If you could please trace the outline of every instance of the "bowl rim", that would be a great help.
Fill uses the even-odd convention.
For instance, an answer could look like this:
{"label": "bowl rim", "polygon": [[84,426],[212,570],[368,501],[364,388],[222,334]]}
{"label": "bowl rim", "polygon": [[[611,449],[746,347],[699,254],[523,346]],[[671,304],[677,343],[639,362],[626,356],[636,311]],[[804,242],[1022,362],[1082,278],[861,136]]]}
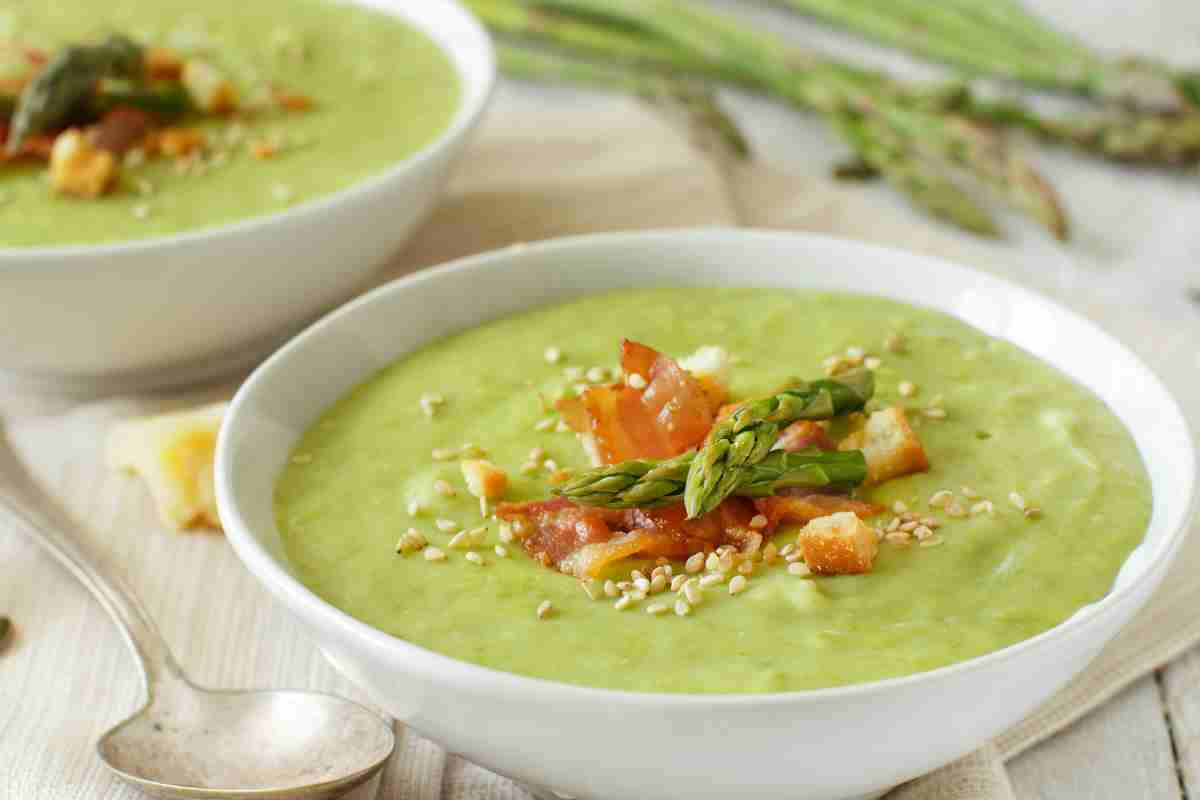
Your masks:
{"label": "bowl rim", "polygon": [[[380,186],[401,179],[420,168],[473,129],[488,106],[496,85],[498,68],[492,40],[477,18],[454,0],[424,0],[415,6],[401,2],[371,3],[360,0],[323,0],[327,2],[346,2],[400,19],[426,36],[450,61],[460,81],[460,97],[453,117],[446,128],[415,152],[383,169],[331,193],[321,195],[282,210],[163,235],[92,244],[80,243],[25,246],[0,246],[0,271],[25,269],[70,268],[91,257],[133,256],[180,245],[201,245],[223,237],[254,234],[255,230],[302,218],[322,215],[331,208],[370,193]],[[433,14],[448,14],[462,28],[471,32],[470,40],[453,46],[437,36],[431,25],[413,17],[422,13],[420,7]],[[482,60],[482,78],[477,78],[465,68],[462,55],[465,51]]]}
{"label": "bowl rim", "polygon": [[[1078,313],[1041,294],[995,274],[928,255],[828,235],[717,226],[698,228],[595,233],[518,244],[458,259],[390,281],[333,310],[289,341],[256,369],[238,389],[219,433],[215,462],[215,486],[218,506],[227,538],[247,569],[277,598],[308,625],[312,616],[341,635],[381,648],[393,661],[402,659],[406,668],[431,680],[490,694],[494,691],[544,700],[590,697],[612,703],[675,706],[751,707],[792,702],[823,702],[882,693],[985,669],[1032,649],[1044,647],[1110,613],[1172,559],[1185,538],[1189,522],[1200,507],[1200,489],[1197,485],[1197,457],[1188,423],[1176,399],[1153,370],[1114,336]],[[1189,493],[1177,516],[1165,521],[1166,534],[1134,580],[1075,611],[1071,616],[1045,631],[989,653],[929,670],[880,680],[829,687],[765,693],[684,693],[637,691],[595,687],[511,673],[448,656],[387,633],[356,618],[320,597],[285,569],[258,541],[235,501],[230,450],[240,418],[264,377],[289,359],[308,340],[321,336],[324,326],[361,312],[387,295],[402,292],[453,273],[498,268],[523,254],[548,253],[623,239],[634,244],[674,237],[697,239],[735,235],[770,240],[795,239],[858,250],[864,257],[918,259],[938,268],[971,272],[983,283],[1052,308],[1056,314],[1086,327],[1104,345],[1125,355],[1143,369],[1169,403],[1163,410],[1188,435],[1184,468]]]}

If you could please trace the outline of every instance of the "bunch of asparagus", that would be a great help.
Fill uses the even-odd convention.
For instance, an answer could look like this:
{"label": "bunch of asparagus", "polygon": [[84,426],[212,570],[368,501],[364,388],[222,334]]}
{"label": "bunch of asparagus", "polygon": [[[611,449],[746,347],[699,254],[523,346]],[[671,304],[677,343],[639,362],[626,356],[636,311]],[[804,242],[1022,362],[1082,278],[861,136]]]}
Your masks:
{"label": "bunch of asparagus", "polygon": [[[1053,188],[1024,157],[1010,148],[1000,128],[1016,127],[1114,159],[1174,164],[1200,159],[1200,126],[1187,119],[1136,116],[1048,119],[1017,103],[985,103],[960,84],[911,84],[801,49],[753,25],[684,0],[465,0],[493,31],[504,36],[499,53],[504,71],[526,79],[579,82],[631,91],[657,98],[690,98],[690,109],[718,127],[726,141],[744,141],[707,95],[695,90],[695,81],[735,83],[823,116],[855,153],[854,162],[838,170],[842,175],[883,177],[917,206],[960,227],[985,235],[998,232],[992,217],[963,183],[964,176],[994,190],[1013,207],[1031,216],[1059,238],[1066,238],[1068,223]],[[556,48],[554,55],[531,47],[531,41]]]}
{"label": "bunch of asparagus", "polygon": [[861,484],[867,473],[862,451],[824,452],[813,449],[792,453],[772,450],[783,427],[799,420],[826,420],[862,409],[874,393],[874,376],[869,370],[859,369],[834,377],[792,387],[770,397],[748,403],[713,427],[700,449],[663,461],[633,460],[587,472],[558,487],[556,493],[581,504],[614,508],[650,507],[683,501],[690,519],[708,513],[730,495],[767,496],[787,487],[850,489]]}

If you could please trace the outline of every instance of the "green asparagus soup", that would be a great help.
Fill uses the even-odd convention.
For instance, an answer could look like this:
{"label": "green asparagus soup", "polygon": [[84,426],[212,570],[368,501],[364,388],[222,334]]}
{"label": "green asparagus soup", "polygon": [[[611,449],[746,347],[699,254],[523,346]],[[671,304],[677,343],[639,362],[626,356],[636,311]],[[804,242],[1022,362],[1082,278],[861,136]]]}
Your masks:
{"label": "green asparagus soup", "polygon": [[[276,512],[288,556],[299,578],[325,600],[383,631],[440,653],[508,672],[588,686],[659,692],[750,693],[829,687],[911,674],[984,654],[1047,630],[1108,591],[1123,561],[1142,538],[1152,507],[1147,475],[1130,435],[1099,399],[1032,355],[941,313],[869,296],[741,289],[688,288],[613,292],[502,319],[436,342],[378,373],[333,405],[300,440],[277,485]],[[817,377],[837,353],[875,369],[877,388],[868,409],[903,405],[928,455],[931,469],[861,490],[859,495],[888,509],[869,521],[884,533],[873,569],[867,574],[812,577],[783,559],[757,564],[735,595],[728,580],[709,585],[684,617],[675,613],[671,588],[627,603],[605,595],[602,580],[585,593],[578,580],[538,564],[517,543],[501,544],[496,520],[482,521],[478,501],[467,491],[456,455],[478,448],[509,475],[508,500],[547,498],[552,469],[590,467],[586,452],[541,401],[614,369],[619,339],[629,337],[677,357],[714,345],[731,353],[730,392],[734,399],[767,395],[796,376]],[[397,553],[397,540],[413,527],[430,543],[424,550]],[[458,530],[488,526],[470,551],[449,546]],[[778,549],[796,541],[797,529],[784,527],[772,536]],[[614,581],[651,568],[625,561]],[[904,534],[931,522],[920,538]]]}
{"label": "green asparagus soup", "polygon": [[[119,174],[106,194],[88,199],[54,192],[42,161],[0,162],[0,247],[103,243],[168,235],[266,215],[341,190],[385,170],[429,144],[448,127],[459,103],[460,90],[456,67],[428,37],[391,15],[348,2],[313,0],[122,0],[100,3],[30,3],[25,0],[0,0],[0,95],[5,95],[5,77],[26,69],[25,52],[53,55],[68,45],[94,40],[115,31],[146,47],[165,48],[183,60],[200,59],[216,68],[236,89],[238,110],[230,114],[200,115],[177,122],[204,135],[204,150],[190,158],[118,156]],[[275,108],[268,101],[279,87],[312,105],[307,111]]]}

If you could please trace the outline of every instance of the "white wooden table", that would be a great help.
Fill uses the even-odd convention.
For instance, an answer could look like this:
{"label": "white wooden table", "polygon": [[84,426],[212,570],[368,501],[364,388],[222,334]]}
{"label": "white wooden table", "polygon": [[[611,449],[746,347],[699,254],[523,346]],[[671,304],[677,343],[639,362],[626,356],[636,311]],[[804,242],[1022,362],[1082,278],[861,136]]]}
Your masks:
{"label": "white wooden table", "polygon": [[[1200,429],[1200,306],[1186,300],[1185,289],[1200,284],[1200,179],[1118,169],[1044,150],[1038,159],[1061,188],[1075,221],[1075,240],[1065,249],[1016,219],[1007,221],[1012,234],[1004,244],[962,240],[964,248],[995,268],[1089,313],[1132,346],[1165,378],[1184,404],[1195,429]],[[22,637],[0,660],[0,798],[18,800],[137,797],[111,780],[90,752],[97,735],[132,710],[140,694],[131,664],[104,614],[72,580],[30,544],[0,530],[0,611],[17,619]],[[87,487],[88,503],[73,510],[89,522],[89,535],[121,564],[193,677],[215,686],[304,685],[358,695],[328,667],[281,609],[269,602],[215,536],[166,537],[157,528],[143,504],[124,502],[131,484],[114,480]],[[1195,652],[1145,679],[1063,734],[1013,760],[1009,769],[1019,797],[1060,799],[1200,798],[1200,652]],[[1136,4],[1123,0],[1044,0],[1039,4],[1050,17],[1103,46],[1152,53],[1200,66],[1200,4],[1190,0],[1158,0]],[[403,774],[429,774],[422,798],[525,798],[523,791],[404,733],[399,754],[382,780],[356,794],[356,799],[402,800],[396,789]],[[730,93],[725,98],[750,135],[760,158],[797,172],[816,173],[841,152],[816,122],[756,99]],[[931,69],[812,26],[754,10],[789,34],[916,74],[931,74]],[[50,419],[39,435],[72,443],[77,454],[100,444],[76,431],[96,427],[86,409]],[[584,101],[573,92],[504,85],[497,103],[515,108]],[[55,457],[40,465],[40,478],[69,494],[84,479],[70,457]],[[229,614],[214,619],[203,607],[212,587],[219,587]],[[863,188],[900,215],[910,213],[885,189]],[[271,631],[270,641],[245,637],[244,631]],[[237,648],[245,657],[227,658]]]}

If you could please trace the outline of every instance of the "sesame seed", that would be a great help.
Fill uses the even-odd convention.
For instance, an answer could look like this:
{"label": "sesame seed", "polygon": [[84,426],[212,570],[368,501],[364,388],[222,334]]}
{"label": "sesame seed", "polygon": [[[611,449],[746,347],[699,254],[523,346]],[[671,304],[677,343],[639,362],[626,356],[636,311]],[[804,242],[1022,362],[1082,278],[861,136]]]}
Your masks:
{"label": "sesame seed", "polygon": [[650,581],[643,577],[642,578],[638,578],[633,581],[634,590],[641,592],[648,592],[650,588]]}
{"label": "sesame seed", "polygon": [[594,601],[599,598],[600,594],[597,588],[595,579],[588,579],[586,580],[580,581],[581,588],[590,600]]}
{"label": "sesame seed", "polygon": [[932,529],[940,527],[942,523],[935,518],[927,516],[928,517],[923,517],[919,520],[921,524]]}
{"label": "sesame seed", "polygon": [[618,588],[614,581],[607,579],[603,585],[603,591],[606,596],[615,597],[620,593]]}
{"label": "sesame seed", "polygon": [[718,560],[718,570],[722,573],[726,573],[732,570],[735,565],[735,553],[724,553]]}
{"label": "sesame seed", "polygon": [[992,513],[994,509],[993,503],[989,500],[983,500],[971,506],[970,511],[971,515],[976,515],[984,513]]}
{"label": "sesame seed", "polygon": [[897,531],[886,534],[885,538],[886,540],[898,545],[907,545],[911,544],[911,536],[906,532]]}
{"label": "sesame seed", "polygon": [[546,458],[542,463],[543,468],[547,471],[552,472],[558,471],[559,467],[556,461],[552,459]]}
{"label": "sesame seed", "polygon": [[760,530],[768,526],[768,520],[763,514],[757,514],[750,520],[749,525],[752,529]]}
{"label": "sesame seed", "polygon": [[753,561],[744,561],[737,566],[737,571],[742,575],[748,576],[753,574],[755,567]]}
{"label": "sesame seed", "polygon": [[922,415],[929,419],[938,420],[943,420],[947,418],[947,413],[944,409],[937,407],[928,407],[921,410]]}
{"label": "sesame seed", "polygon": [[559,363],[562,358],[562,351],[557,347],[552,346],[545,349],[544,353],[544,357],[547,363],[554,365]]}
{"label": "sesame seed", "polygon": [[730,595],[736,595],[745,591],[748,585],[747,579],[742,575],[737,575],[730,581],[728,589]]}
{"label": "sesame seed", "polygon": [[787,563],[793,563],[804,559],[804,555],[801,550],[797,549],[785,556],[784,559]]}
{"label": "sesame seed", "polygon": [[465,558],[472,563],[478,566],[486,566],[486,562],[480,554],[474,551],[466,552]]}
{"label": "sesame seed", "polygon": [[[549,432],[556,426],[556,420],[552,419],[544,419],[537,422],[534,426],[535,431],[540,432]],[[533,467],[536,468],[536,463]]]}
{"label": "sesame seed", "polygon": [[430,453],[434,461],[448,461],[458,457],[459,451],[451,449],[440,448],[439,449],[435,449]]}
{"label": "sesame seed", "polygon": [[147,219],[151,213],[150,205],[142,203],[144,204],[138,204],[132,207],[131,212],[134,217],[140,220]]}
{"label": "sesame seed", "polygon": [[520,471],[523,474],[527,475],[535,473],[540,470],[540,465],[534,462],[526,462],[521,466]]}
{"label": "sesame seed", "polygon": [[940,536],[935,536],[919,542],[919,546],[923,548],[938,546],[944,544],[944,538]]}
{"label": "sesame seed", "polygon": [[947,506],[946,511],[947,515],[953,518],[961,518],[967,516],[967,511],[959,502],[954,502]]}
{"label": "sesame seed", "polygon": [[1027,507],[1026,502],[1022,495],[1014,491],[1008,495],[1008,498],[1013,505],[1021,511],[1025,511]]}
{"label": "sesame seed", "polygon": [[411,528],[400,536],[395,549],[397,553],[408,554],[419,550],[423,548],[427,545],[427,541],[422,533],[414,528]]}
{"label": "sesame seed", "polygon": [[907,348],[907,344],[905,336],[897,332],[892,332],[885,337],[883,345],[886,350],[893,353],[904,353]]}
{"label": "sesame seed", "polygon": [[444,532],[453,533],[458,531],[461,527],[456,521],[442,518],[436,520],[435,524],[438,529]]}
{"label": "sesame seed", "polygon": [[693,574],[699,572],[704,566],[706,558],[704,552],[698,552],[689,557],[685,563],[685,572]]}
{"label": "sesame seed", "polygon": [[903,502],[898,500],[893,503],[892,508],[895,514],[903,514],[909,511],[908,506]]}
{"label": "sesame seed", "polygon": [[928,502],[929,506],[936,508],[943,508],[949,505],[953,499],[953,493],[947,490],[940,490],[932,495]]}
{"label": "sesame seed", "polygon": [[685,599],[678,599],[674,605],[674,611],[676,615],[681,617],[689,615],[692,609],[691,605]]}
{"label": "sesame seed", "polygon": [[721,573],[711,573],[704,576],[699,579],[699,584],[701,588],[707,588],[711,586],[720,584],[724,582],[727,577]]}
{"label": "sesame seed", "polygon": [[863,365],[869,370],[878,370],[882,365],[882,359],[875,356],[868,356],[863,361]]}
{"label": "sesame seed", "polygon": [[787,569],[788,573],[795,576],[806,577],[812,574],[810,569],[807,564],[797,562],[790,564]]}
{"label": "sesame seed", "polygon": [[449,497],[453,497],[456,495],[456,491],[448,482],[443,479],[439,479],[434,482],[433,487],[435,491],[444,496]]}
{"label": "sesame seed", "polygon": [[496,544],[493,549],[498,558],[508,558],[509,552],[502,544]]}
{"label": "sesame seed", "polygon": [[536,610],[536,616],[539,620],[547,618],[551,613],[553,609],[553,604],[548,600],[543,600],[538,606]]}
{"label": "sesame seed", "polygon": [[541,462],[545,460],[547,456],[546,450],[541,447],[534,447],[530,452],[527,459],[532,462]]}
{"label": "sesame seed", "polygon": [[975,490],[968,486],[965,485],[959,488],[961,493],[967,500],[977,500],[980,496]]}
{"label": "sesame seed", "polygon": [[613,605],[614,609],[619,611],[624,610],[634,603],[633,599],[628,595],[623,595]]}
{"label": "sesame seed", "polygon": [[586,380],[592,383],[600,383],[606,380],[608,374],[608,370],[602,367],[592,367],[585,373]]}
{"label": "sesame seed", "polygon": [[424,558],[428,561],[438,561],[445,560],[447,556],[440,548],[434,547],[428,547],[424,549]]}
{"label": "sesame seed", "polygon": [[670,611],[670,606],[665,603],[654,603],[646,606],[646,613],[653,616],[657,616],[665,614]]}
{"label": "sesame seed", "polygon": [[670,585],[670,590],[673,592],[678,592],[683,586],[688,579],[687,575],[681,574],[672,578]]}
{"label": "sesame seed", "polygon": [[719,569],[720,559],[721,557],[715,552],[709,553],[704,563],[705,568],[710,571],[715,571]]}
{"label": "sesame seed", "polygon": [[1042,510],[1037,507],[1029,507],[1024,510],[1023,514],[1027,519],[1034,520],[1041,518],[1042,514]]}
{"label": "sesame seed", "polygon": [[848,360],[861,362],[864,358],[866,354],[864,348],[856,346],[851,346],[846,349],[845,356]]}
{"label": "sesame seed", "polygon": [[502,543],[511,543],[514,541],[515,537],[511,526],[506,523],[501,523],[498,527],[498,537]]}
{"label": "sesame seed", "polygon": [[764,562],[770,565],[777,557],[779,552],[777,546],[772,542],[768,542],[763,549],[762,554]]}
{"label": "sesame seed", "polygon": [[915,537],[920,541],[922,541],[932,536],[934,532],[929,527],[921,525],[915,528],[912,532]]}
{"label": "sesame seed", "polygon": [[668,584],[668,577],[663,573],[659,573],[652,578],[649,582],[649,590],[651,594],[655,594],[660,593],[666,589]]}
{"label": "sesame seed", "polygon": [[563,371],[565,379],[570,382],[577,382],[583,377],[584,371],[581,367],[575,366],[568,366]]}
{"label": "sesame seed", "polygon": [[885,532],[893,532],[897,530],[901,524],[902,520],[898,517],[894,517],[889,523],[885,529]]}
{"label": "sesame seed", "polygon": [[644,389],[648,385],[646,379],[640,374],[636,373],[632,373],[627,376],[626,381],[627,385],[631,388],[638,390]]}
{"label": "sesame seed", "polygon": [[898,392],[903,397],[911,397],[916,394],[917,388],[913,382],[905,380],[900,382],[898,386]]}
{"label": "sesame seed", "polygon": [[410,516],[418,516],[424,513],[427,509],[425,505],[416,500],[411,500],[407,506],[407,511]]}

